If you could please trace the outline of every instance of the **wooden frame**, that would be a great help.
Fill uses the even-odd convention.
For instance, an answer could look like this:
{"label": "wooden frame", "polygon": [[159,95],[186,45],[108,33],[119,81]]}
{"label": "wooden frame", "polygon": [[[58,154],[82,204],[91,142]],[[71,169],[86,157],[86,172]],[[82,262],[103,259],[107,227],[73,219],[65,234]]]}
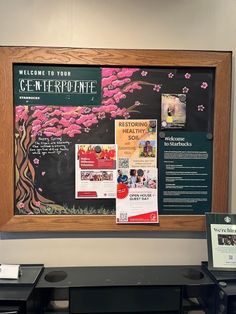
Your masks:
{"label": "wooden frame", "polygon": [[228,212],[228,174],[230,114],[231,70],[231,52],[189,51],[139,50],[84,49],[58,48],[21,47],[0,47],[0,123],[1,127],[0,144],[0,155],[1,159],[0,166],[0,225],[1,231],[119,231],[161,231],[165,230],[186,231],[205,231],[205,219],[203,215],[198,216],[194,215],[183,216],[177,215],[160,216],[160,225],[116,225],[114,216],[19,216],[13,214],[14,202],[14,158],[13,131],[14,127],[13,112],[13,63],[22,63],[63,64],[79,65],[142,66],[209,67],[215,69],[215,83],[214,126],[213,165],[212,212]]}

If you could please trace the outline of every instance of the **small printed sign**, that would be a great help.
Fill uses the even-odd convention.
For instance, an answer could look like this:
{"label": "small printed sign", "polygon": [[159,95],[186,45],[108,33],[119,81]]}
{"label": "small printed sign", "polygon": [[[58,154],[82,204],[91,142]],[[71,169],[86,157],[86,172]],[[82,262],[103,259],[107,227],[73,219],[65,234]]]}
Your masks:
{"label": "small printed sign", "polygon": [[75,159],[75,170],[76,168],[75,179],[76,182],[75,187],[75,198],[116,198],[116,145],[112,144],[78,144],[75,148],[75,152],[76,156]]}
{"label": "small printed sign", "polygon": [[16,64],[13,69],[14,71],[14,104],[17,105],[55,105],[72,106],[89,105],[98,106],[101,102],[101,69],[98,67],[54,66],[40,65],[34,65]]}

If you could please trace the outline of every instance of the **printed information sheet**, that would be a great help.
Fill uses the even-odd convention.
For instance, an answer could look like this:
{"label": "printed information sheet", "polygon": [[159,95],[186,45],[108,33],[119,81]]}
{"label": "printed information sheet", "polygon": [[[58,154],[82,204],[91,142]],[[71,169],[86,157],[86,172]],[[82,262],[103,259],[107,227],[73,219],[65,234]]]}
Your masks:
{"label": "printed information sheet", "polygon": [[112,144],[78,144],[75,148],[76,159],[75,163],[76,175],[75,185],[76,189],[75,194],[75,198],[116,198],[116,145]]}
{"label": "printed information sheet", "polygon": [[206,233],[207,237],[208,259],[208,268],[214,270],[225,270],[223,271],[231,270],[235,271],[236,267],[236,214],[221,213],[217,213],[207,212],[206,215]]}
{"label": "printed information sheet", "polygon": [[235,268],[236,266],[236,225],[218,224],[211,224],[211,233],[213,261],[213,267],[220,268]]}
{"label": "printed information sheet", "polygon": [[117,188],[116,215],[116,219],[117,223],[158,223],[157,181],[157,121],[145,119],[146,120],[115,120],[115,133],[118,152]]}
{"label": "printed information sheet", "polygon": [[159,163],[160,167],[159,193],[160,199],[159,204],[161,213],[165,213],[174,214],[179,211],[191,214],[202,214],[211,210],[212,154],[212,139],[207,137],[207,133],[201,132],[177,132],[173,133],[167,130],[164,137],[160,139],[160,149],[159,153],[160,159]]}

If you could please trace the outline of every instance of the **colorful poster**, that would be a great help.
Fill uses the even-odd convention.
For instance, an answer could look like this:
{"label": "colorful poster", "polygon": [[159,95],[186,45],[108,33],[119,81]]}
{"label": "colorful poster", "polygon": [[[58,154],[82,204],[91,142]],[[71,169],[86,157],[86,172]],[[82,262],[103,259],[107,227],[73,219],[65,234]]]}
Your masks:
{"label": "colorful poster", "polygon": [[164,129],[180,129],[185,127],[186,121],[186,94],[162,94],[161,99],[161,128]]}
{"label": "colorful poster", "polygon": [[142,119],[138,120],[115,120],[115,130],[116,142],[118,149],[117,191],[116,210],[116,219],[117,223],[158,223],[157,187],[157,120]]}
{"label": "colorful poster", "polygon": [[118,156],[119,168],[156,168],[157,144],[157,120],[144,120],[138,119],[136,120],[116,120],[115,123],[116,143],[118,144]]}
{"label": "colorful poster", "polygon": [[76,189],[75,194],[75,198],[116,198],[116,145],[112,144],[107,145],[103,144],[78,144],[75,148],[76,159],[75,162],[76,163],[75,168],[75,183]]}

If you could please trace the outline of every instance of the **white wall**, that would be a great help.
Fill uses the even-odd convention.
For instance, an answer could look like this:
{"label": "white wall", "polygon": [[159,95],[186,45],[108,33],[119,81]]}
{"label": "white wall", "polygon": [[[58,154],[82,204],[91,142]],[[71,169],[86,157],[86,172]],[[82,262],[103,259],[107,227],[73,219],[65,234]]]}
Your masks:
{"label": "white wall", "polygon": [[[0,45],[27,46],[52,46],[114,48],[194,49],[202,50],[231,50],[236,53],[236,43],[235,39],[236,29],[236,0],[91,0],[0,0]],[[168,264],[198,264],[207,258],[206,245],[206,240],[195,237],[194,239],[180,238],[177,233],[176,238],[155,237],[151,238],[107,237],[100,238],[89,236],[81,237],[55,236],[40,238],[27,236],[13,239],[4,235],[4,239],[0,240],[0,263],[32,263],[42,262],[49,266],[65,265],[115,265]],[[236,154],[236,126],[232,124],[231,167],[230,201],[232,210],[236,208],[236,193],[232,193],[236,186],[236,167],[232,160]],[[236,111],[232,109],[232,121],[236,119]],[[234,89],[233,89],[232,108],[235,102]],[[233,88],[234,86],[234,69],[233,71]]]}

